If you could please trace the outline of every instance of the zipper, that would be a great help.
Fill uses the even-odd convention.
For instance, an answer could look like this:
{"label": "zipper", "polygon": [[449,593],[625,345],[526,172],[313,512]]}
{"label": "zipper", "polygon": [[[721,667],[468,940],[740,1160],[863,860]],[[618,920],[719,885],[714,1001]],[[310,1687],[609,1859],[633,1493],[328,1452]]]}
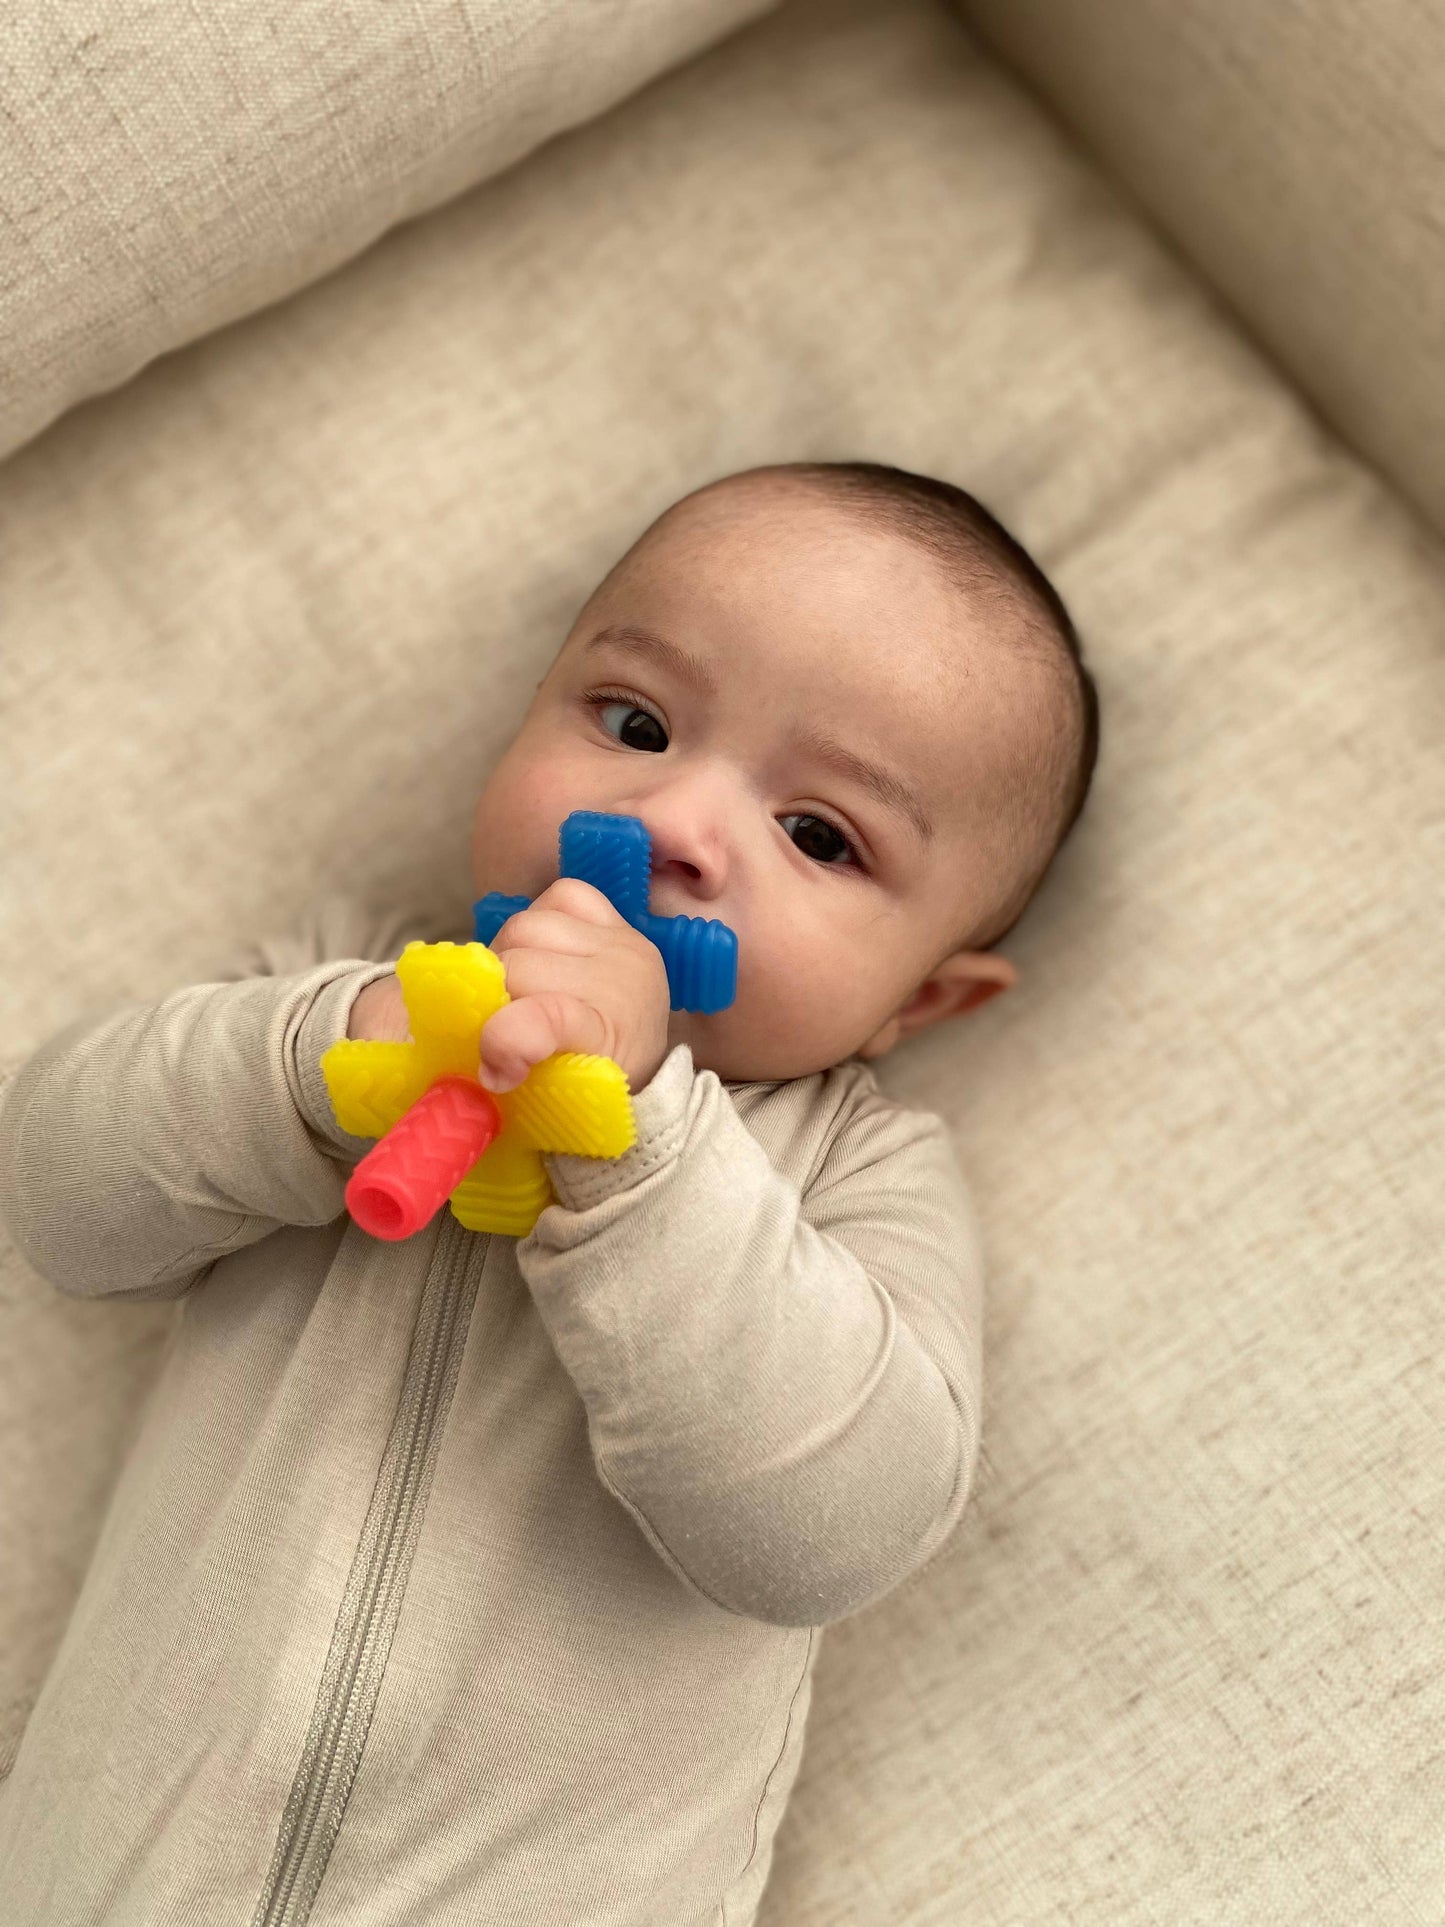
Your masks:
{"label": "zipper", "polygon": [[422,1296],[393,1424],[338,1613],[303,1752],[281,1822],[272,1861],[251,1927],[305,1927],[329,1859],[357,1772],[380,1689],[431,1484],[432,1475],[465,1344],[482,1265],[469,1262],[477,1239],[446,1209]]}

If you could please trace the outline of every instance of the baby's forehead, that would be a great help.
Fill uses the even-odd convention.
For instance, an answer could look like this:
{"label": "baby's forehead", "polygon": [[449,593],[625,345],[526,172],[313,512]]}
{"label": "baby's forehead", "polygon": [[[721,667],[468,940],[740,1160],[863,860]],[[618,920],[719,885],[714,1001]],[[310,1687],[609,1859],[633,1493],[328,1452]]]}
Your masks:
{"label": "baby's forehead", "polygon": [[883,670],[882,643],[897,657],[900,643],[908,642],[909,674],[941,674],[950,647],[942,635],[967,614],[967,600],[927,557],[891,530],[859,526],[829,504],[787,496],[772,504],[753,503],[707,515],[700,511],[637,552],[640,568],[627,585],[676,607],[681,618],[725,655],[729,641],[756,639],[761,666],[816,655],[831,645],[842,655],[871,650]]}
{"label": "baby's forehead", "polygon": [[729,476],[677,501],[652,525],[655,532],[702,543],[729,541],[740,536],[753,540],[786,529],[795,541],[802,529],[855,534],[862,528],[885,528],[884,518],[869,514],[858,500],[791,475],[766,472]]}
{"label": "baby's forehead", "polygon": [[[992,633],[1021,632],[1037,625],[1008,572],[985,548],[951,546],[945,554],[922,533],[809,484],[750,477],[678,504],[656,527],[661,534],[677,515],[667,553],[652,559],[674,582],[704,584],[723,571],[748,603],[786,613],[789,600],[801,593],[824,625],[831,618],[844,633],[856,631],[862,643],[881,630],[905,661],[887,665],[936,682],[973,666],[965,661]],[[998,660],[985,666],[997,676],[1006,672]]]}

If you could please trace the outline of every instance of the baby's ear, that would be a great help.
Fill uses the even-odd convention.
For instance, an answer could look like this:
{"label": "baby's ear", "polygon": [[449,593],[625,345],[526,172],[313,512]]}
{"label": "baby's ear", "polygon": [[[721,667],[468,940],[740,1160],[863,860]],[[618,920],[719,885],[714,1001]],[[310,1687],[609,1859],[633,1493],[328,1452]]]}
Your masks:
{"label": "baby's ear", "polygon": [[984,980],[974,983],[966,988],[954,1008],[954,1014],[961,1015],[978,1008],[994,996],[1011,987],[1008,982]]}
{"label": "baby's ear", "polygon": [[992,952],[964,950],[952,953],[939,964],[897,1015],[904,1036],[944,1017],[966,1015],[1015,983],[1019,974],[1011,961]]}
{"label": "baby's ear", "polygon": [[886,1054],[897,1042],[946,1018],[963,1016],[1018,981],[1017,968],[1007,959],[990,952],[958,951],[943,959],[897,1011],[854,1053],[868,1061]]}
{"label": "baby's ear", "polygon": [[959,950],[944,959],[931,974],[929,982],[937,981],[950,993],[959,996],[958,1010],[972,1009],[1015,984],[1019,974],[1016,966],[1007,958],[990,950]]}

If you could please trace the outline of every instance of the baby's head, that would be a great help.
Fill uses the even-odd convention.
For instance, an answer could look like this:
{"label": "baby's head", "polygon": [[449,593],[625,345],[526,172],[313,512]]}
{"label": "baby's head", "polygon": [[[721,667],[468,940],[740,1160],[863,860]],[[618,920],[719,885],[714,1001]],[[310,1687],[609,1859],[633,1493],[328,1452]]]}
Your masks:
{"label": "baby's head", "polygon": [[668,1046],[687,1041],[695,1064],[730,1082],[788,1079],[882,1052],[939,1019],[965,1014],[1016,981],[1018,971],[995,948],[1022,914],[1085,802],[1097,752],[1098,700],[1063,603],[1027,555],[974,499],[952,485],[878,465],[797,463],[745,470],[685,495],[645,530],[585,603],[479,801],[471,843],[475,890],[536,897],[556,879],[559,826],[574,809],[639,816],[652,836],[652,912],[720,919],[738,934],[737,999],[718,1014],[671,1013]]}

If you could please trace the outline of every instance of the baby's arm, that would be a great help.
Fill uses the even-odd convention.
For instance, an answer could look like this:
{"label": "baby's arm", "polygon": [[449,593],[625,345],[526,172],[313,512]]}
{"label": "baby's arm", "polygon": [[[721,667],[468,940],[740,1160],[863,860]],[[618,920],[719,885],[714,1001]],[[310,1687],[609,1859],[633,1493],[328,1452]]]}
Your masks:
{"label": "baby's arm", "polygon": [[[368,960],[369,938],[390,935],[389,920],[341,915],[333,898],[291,939],[254,948],[241,979],[189,985],[157,1000],[78,1020],[48,1040],[17,1068],[0,1097],[0,1221],[31,1266],[67,1296],[174,1300],[190,1290],[216,1260],[286,1225],[323,1225],[341,1215],[349,1172],[373,1142],[341,1132],[334,1122],[319,1064],[320,1053],[345,1034],[357,992],[390,972],[393,964]],[[356,953],[334,955],[338,931]]]}
{"label": "baby's arm", "polygon": [[807,1195],[779,1174],[712,1072],[693,1073],[685,1046],[677,1046],[635,1103],[640,1141],[618,1161],[548,1158],[560,1205],[547,1208],[517,1254],[543,1320],[584,1401],[597,1472],[672,1570],[717,1606],[774,1624],[804,1627],[839,1619],[880,1598],[925,1564],[947,1539],[968,1501],[978,1452],[981,1390],[981,1253],[972,1207],[945,1125],[931,1114],[906,1111],[857,1083]]}

